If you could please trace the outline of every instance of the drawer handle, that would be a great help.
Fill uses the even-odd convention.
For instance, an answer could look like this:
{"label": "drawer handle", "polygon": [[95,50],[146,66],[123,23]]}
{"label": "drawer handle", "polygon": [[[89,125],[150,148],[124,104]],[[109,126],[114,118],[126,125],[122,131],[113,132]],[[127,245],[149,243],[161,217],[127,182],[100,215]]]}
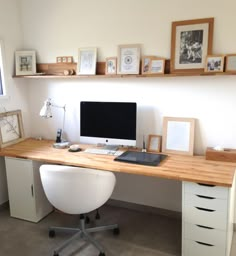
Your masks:
{"label": "drawer handle", "polygon": [[212,200],[217,198],[214,197],[204,196],[196,194],[197,197],[207,199],[211,199]]}
{"label": "drawer handle", "polygon": [[212,230],[215,228],[213,228],[201,225],[196,224],[197,227],[198,225],[198,227]]}
{"label": "drawer handle", "polygon": [[199,241],[195,241],[196,243],[207,246],[211,247],[214,246],[214,245],[206,243],[201,242]]}
{"label": "drawer handle", "polygon": [[215,185],[206,184],[202,183],[196,183],[201,186],[211,187],[215,187]]}
{"label": "drawer handle", "polygon": [[214,212],[215,210],[203,208],[201,207],[197,207],[195,206],[196,209],[203,211]]}

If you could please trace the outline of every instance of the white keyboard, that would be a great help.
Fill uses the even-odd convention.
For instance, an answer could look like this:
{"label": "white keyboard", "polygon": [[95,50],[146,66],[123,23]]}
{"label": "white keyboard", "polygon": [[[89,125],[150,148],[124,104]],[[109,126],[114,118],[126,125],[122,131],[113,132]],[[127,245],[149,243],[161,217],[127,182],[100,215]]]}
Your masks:
{"label": "white keyboard", "polygon": [[93,148],[89,148],[84,151],[86,153],[96,154],[109,155],[113,155],[118,156],[122,154],[124,152],[122,151],[116,151],[105,149]]}

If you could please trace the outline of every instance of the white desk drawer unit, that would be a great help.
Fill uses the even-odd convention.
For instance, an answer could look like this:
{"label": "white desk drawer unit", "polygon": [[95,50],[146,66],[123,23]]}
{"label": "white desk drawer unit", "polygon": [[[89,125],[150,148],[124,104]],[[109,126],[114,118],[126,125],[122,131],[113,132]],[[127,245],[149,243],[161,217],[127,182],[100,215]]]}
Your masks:
{"label": "white desk drawer unit", "polygon": [[229,256],[232,237],[233,222],[231,221],[233,213],[231,209],[232,193],[233,189],[224,187],[188,182],[183,182],[182,189],[182,256]]}

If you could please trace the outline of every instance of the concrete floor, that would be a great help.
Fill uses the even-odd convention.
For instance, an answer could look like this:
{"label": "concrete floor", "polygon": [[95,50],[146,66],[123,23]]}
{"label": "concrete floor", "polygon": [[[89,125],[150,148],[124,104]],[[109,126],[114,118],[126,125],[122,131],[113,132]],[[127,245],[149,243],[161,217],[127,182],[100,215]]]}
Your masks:
{"label": "concrete floor", "polygon": [[[95,221],[95,213],[90,213],[91,222],[88,226],[118,223],[121,231],[120,236],[114,236],[112,231],[106,231],[94,234],[93,235],[97,240],[105,248],[106,256],[177,256],[181,255],[181,223],[180,219],[171,218],[155,214],[145,213],[113,206],[103,206],[100,210],[101,219]],[[68,226],[75,227],[78,223],[78,218],[74,216],[65,215],[57,212],[53,212],[37,224],[9,217],[9,210],[7,206],[0,208],[0,256],[48,256],[53,255],[53,249],[71,235],[59,233],[55,238],[48,238],[48,228],[50,225],[59,226]],[[76,240],[61,252],[59,256],[95,256],[99,254],[93,246],[82,240]],[[236,255],[236,235],[234,235],[231,256]]]}

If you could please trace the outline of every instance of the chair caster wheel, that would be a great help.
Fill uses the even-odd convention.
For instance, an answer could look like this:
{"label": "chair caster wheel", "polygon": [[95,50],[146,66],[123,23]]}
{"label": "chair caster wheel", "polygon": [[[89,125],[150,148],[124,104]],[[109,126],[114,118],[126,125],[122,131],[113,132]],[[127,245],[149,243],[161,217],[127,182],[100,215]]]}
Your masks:
{"label": "chair caster wheel", "polygon": [[[54,230],[50,230],[49,233],[49,237],[51,238],[55,237],[55,231]],[[55,255],[53,256],[58,256],[58,253],[57,255],[53,254]]]}
{"label": "chair caster wheel", "polygon": [[105,256],[105,253],[100,252],[99,255],[100,256]]}
{"label": "chair caster wheel", "polygon": [[119,235],[120,233],[120,229],[119,228],[115,228],[114,230],[113,228],[113,234],[115,235]]}

